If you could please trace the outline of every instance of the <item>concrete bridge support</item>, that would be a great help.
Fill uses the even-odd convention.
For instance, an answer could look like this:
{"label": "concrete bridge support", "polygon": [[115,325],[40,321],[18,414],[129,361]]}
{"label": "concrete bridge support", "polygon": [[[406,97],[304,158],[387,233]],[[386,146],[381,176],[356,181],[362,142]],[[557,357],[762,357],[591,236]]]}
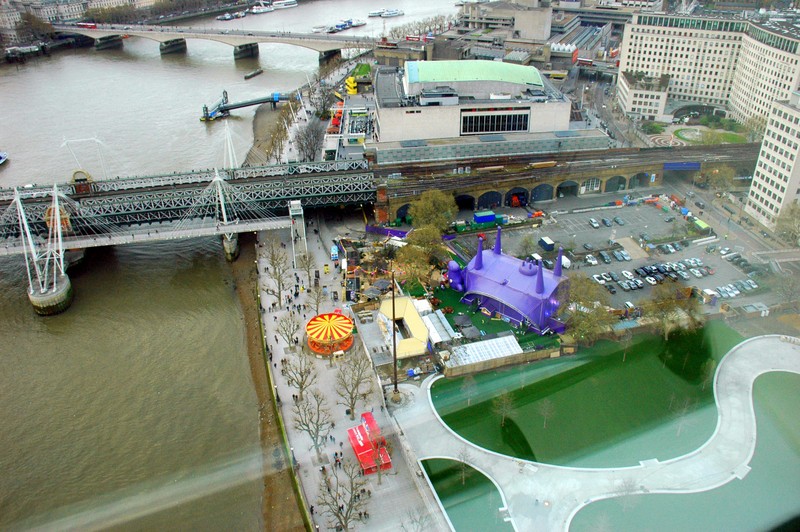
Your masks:
{"label": "concrete bridge support", "polygon": [[238,234],[235,233],[231,235],[224,235],[222,238],[223,248],[225,255],[227,261],[232,262],[238,258],[240,250],[238,240]]}
{"label": "concrete bridge support", "polygon": [[35,312],[39,315],[45,316],[58,314],[68,309],[73,299],[73,291],[69,277],[65,274],[60,274],[58,278],[57,282],[54,288],[43,293],[40,293],[34,290],[29,290],[28,296]]}
{"label": "concrete bridge support", "polygon": [[123,40],[121,35],[108,35],[110,36],[101,37],[95,40],[94,48],[97,50],[120,48],[123,46]]}
{"label": "concrete bridge support", "polygon": [[234,47],[234,58],[238,59],[250,57],[258,57],[259,51],[258,43],[249,43]]}
{"label": "concrete bridge support", "polygon": [[328,51],[319,53],[319,64],[322,65],[329,63],[329,62],[341,60],[342,54],[341,49],[336,49]]}
{"label": "concrete bridge support", "polygon": [[186,51],[187,47],[186,40],[182,38],[167,41],[160,43],[159,48],[161,55],[173,53],[182,53]]}

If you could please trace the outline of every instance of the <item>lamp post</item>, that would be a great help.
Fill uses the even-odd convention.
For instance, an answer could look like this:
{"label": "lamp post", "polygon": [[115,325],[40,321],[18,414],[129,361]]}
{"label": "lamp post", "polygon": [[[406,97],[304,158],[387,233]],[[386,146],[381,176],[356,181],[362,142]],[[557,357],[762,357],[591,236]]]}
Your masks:
{"label": "lamp post", "polygon": [[393,355],[393,388],[392,401],[396,403],[400,403],[400,396],[398,388],[397,363],[397,353],[396,330],[395,291],[395,277],[393,267],[393,265],[391,270],[392,296],[392,333]]}

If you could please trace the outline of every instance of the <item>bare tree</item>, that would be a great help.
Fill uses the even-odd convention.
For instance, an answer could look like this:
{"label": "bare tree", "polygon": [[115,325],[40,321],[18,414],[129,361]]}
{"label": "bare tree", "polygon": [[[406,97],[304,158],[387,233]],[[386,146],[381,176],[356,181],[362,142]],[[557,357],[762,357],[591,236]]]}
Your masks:
{"label": "bare tree", "polygon": [[797,309],[800,301],[800,279],[793,275],[786,275],[788,276],[779,277],[778,282],[774,284],[774,289],[779,298],[783,303],[792,308]]}
{"label": "bare tree", "polygon": [[309,89],[309,101],[316,111],[317,115],[323,120],[327,120],[330,115],[330,111],[336,99],[333,86],[327,84],[322,78],[317,77],[312,85]]}
{"label": "bare tree", "polygon": [[620,337],[619,341],[623,348],[623,364],[626,360],[627,352],[632,342],[633,335],[630,329],[626,329],[622,336]]}
{"label": "bare tree", "polygon": [[695,408],[696,406],[695,402],[688,397],[684,399],[683,403],[674,408],[674,414],[677,420],[677,424],[676,437],[680,437],[682,430],[693,423],[689,416]]}
{"label": "bare tree", "polygon": [[316,373],[313,361],[309,353],[304,349],[300,354],[289,357],[286,363],[283,367],[287,379],[287,383],[291,386],[297,388],[300,402],[304,400],[304,391],[314,384],[317,380],[318,374]]}
{"label": "bare tree", "polygon": [[431,516],[423,509],[418,507],[407,511],[404,519],[400,525],[400,530],[404,532],[426,532],[433,528],[433,522]]}
{"label": "bare tree", "polygon": [[350,410],[350,420],[355,419],[355,410],[359,400],[365,398],[372,390],[372,365],[370,359],[366,356],[359,353],[352,353],[339,368],[336,377],[336,391],[340,399],[337,403],[344,406]]}
{"label": "bare tree", "polygon": [[366,499],[361,496],[361,490],[366,487],[367,481],[363,475],[359,464],[350,460],[343,460],[341,468],[332,468],[331,473],[323,478],[319,491],[318,500],[318,505],[322,508],[322,512],[328,516],[328,528],[340,530],[349,530],[354,523],[363,521],[363,512],[366,507]]}
{"label": "bare tree", "polygon": [[277,332],[285,341],[289,346],[294,345],[294,337],[301,328],[301,324],[297,316],[293,313],[289,313],[280,318],[277,323]]}
{"label": "bare tree", "polygon": [[308,300],[313,306],[315,315],[319,314],[319,310],[322,303],[328,298],[323,291],[319,286],[313,286],[307,290],[308,296]]}
{"label": "bare tree", "polygon": [[315,259],[313,255],[309,253],[303,253],[298,256],[296,261],[298,270],[299,268],[306,273],[308,281],[308,287],[310,288],[312,284],[312,271],[317,268],[317,264]]}
{"label": "bare tree", "polygon": [[638,503],[638,499],[633,496],[639,492],[639,488],[635,479],[628,477],[621,481],[619,485],[620,501],[624,511],[627,511],[632,508]]}
{"label": "bare tree", "polygon": [[536,250],[537,241],[534,235],[530,233],[524,235],[518,245],[518,254],[524,257],[526,257],[534,253]]}
{"label": "bare tree", "polygon": [[505,392],[493,399],[492,404],[492,409],[495,414],[501,417],[501,422],[500,426],[504,427],[506,418],[514,411],[514,404],[513,399],[507,391],[503,391]]}
{"label": "bare tree", "polygon": [[467,397],[467,406],[471,406],[471,399],[476,395],[477,391],[477,385],[475,380],[472,375],[467,375],[463,380],[460,389],[463,394]]}
{"label": "bare tree", "polygon": [[323,146],[325,131],[325,127],[323,122],[318,120],[312,120],[307,122],[296,130],[293,141],[298,151],[300,161],[316,161],[321,152]]}
{"label": "bare tree", "polygon": [[547,422],[549,418],[555,415],[555,408],[552,402],[549,398],[544,398],[538,403],[537,408],[538,413],[541,415],[544,421],[543,428],[546,429]]}
{"label": "bare tree", "polygon": [[318,389],[313,389],[310,394],[305,400],[297,402],[293,408],[293,419],[295,429],[307,433],[312,441],[312,446],[315,450],[318,459],[322,460],[321,450],[331,430],[331,417],[325,397]]}
{"label": "bare tree", "polygon": [[466,445],[462,444],[457,454],[458,465],[462,486],[465,485],[466,479],[471,473],[473,470],[469,464],[473,458]]}
{"label": "bare tree", "polygon": [[264,240],[264,255],[267,265],[269,276],[274,286],[267,286],[265,290],[269,294],[275,296],[278,300],[278,306],[283,305],[283,295],[292,282],[292,278],[291,267],[288,255],[285,249],[277,238],[271,236]]}
{"label": "bare tree", "polygon": [[709,384],[713,383],[717,365],[717,363],[714,359],[710,358],[701,366],[702,390],[704,391]]}

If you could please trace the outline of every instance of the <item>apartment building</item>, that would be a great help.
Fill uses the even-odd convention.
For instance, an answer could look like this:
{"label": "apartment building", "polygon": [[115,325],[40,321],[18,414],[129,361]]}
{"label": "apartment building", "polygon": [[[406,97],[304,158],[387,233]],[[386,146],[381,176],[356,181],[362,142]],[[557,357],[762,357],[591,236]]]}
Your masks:
{"label": "apartment building", "polygon": [[625,26],[620,57],[619,71],[630,75],[620,75],[618,81],[618,101],[621,108],[630,115],[650,120],[668,120],[671,116],[671,109],[683,103],[704,104],[724,110],[730,99],[735,77],[735,67],[739,57],[743,37],[748,21],[724,18],[706,18],[652,14],[635,14],[631,23]]}
{"label": "apartment building", "polygon": [[[631,75],[620,75],[618,83],[618,103],[629,115],[651,120],[669,120],[676,109],[687,104],[707,105],[724,111],[741,123],[768,116],[775,100],[787,100],[800,83],[800,31],[792,20],[752,21],[734,17],[696,17],[656,14],[636,14],[625,28],[620,60],[620,71]],[[662,90],[654,92],[643,87],[653,88],[652,81],[669,75],[669,80]]]}
{"label": "apartment building", "polygon": [[729,108],[731,117],[743,124],[756,117],[768,117],[776,100],[787,101],[800,84],[800,30],[794,26],[794,22],[781,20],[762,23],[750,22],[742,38],[740,55],[736,64]]}
{"label": "apartment building", "polygon": [[775,229],[777,219],[785,208],[800,197],[800,166],[795,166],[800,150],[800,92],[794,90],[787,101],[773,102],[766,125],[765,133],[745,208],[746,212],[771,229]]}

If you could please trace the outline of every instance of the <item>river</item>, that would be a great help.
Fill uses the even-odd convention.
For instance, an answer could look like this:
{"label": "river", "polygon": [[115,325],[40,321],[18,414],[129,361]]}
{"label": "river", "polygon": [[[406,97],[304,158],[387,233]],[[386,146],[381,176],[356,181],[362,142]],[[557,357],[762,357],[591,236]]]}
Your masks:
{"label": "river", "polygon": [[[202,240],[93,250],[71,278],[77,297],[65,314],[45,319],[35,316],[27,300],[24,263],[21,257],[0,259],[0,411],[4,424],[0,440],[0,529],[23,528],[50,523],[53,528],[100,528],[139,529],[174,528],[255,530],[262,528],[258,406],[247,361],[242,315],[218,241]],[[4,103],[0,150],[9,152],[10,160],[0,168],[0,187],[68,181],[73,170],[83,168],[97,178],[158,173],[223,165],[227,123],[240,163],[252,142],[252,108],[235,111],[231,119],[210,124],[198,121],[203,104],[214,103],[226,89],[233,101],[294,89],[315,73],[318,63],[316,52],[289,46],[261,44],[259,57],[234,62],[229,45],[190,39],[186,55],[160,56],[156,42],[130,37],[119,51],[83,49],[61,52],[17,66],[0,65],[0,90]],[[386,28],[441,14],[456,13],[452,1],[417,2],[398,0],[387,6],[405,10],[406,16],[387,20],[367,19],[367,12],[380,6],[361,0],[320,0],[289,9],[229,22],[199,19],[183,24],[258,30],[310,31],[311,26],[350,17],[369,20],[352,34],[379,35]],[[242,75],[261,66],[265,73],[246,82]]]}

